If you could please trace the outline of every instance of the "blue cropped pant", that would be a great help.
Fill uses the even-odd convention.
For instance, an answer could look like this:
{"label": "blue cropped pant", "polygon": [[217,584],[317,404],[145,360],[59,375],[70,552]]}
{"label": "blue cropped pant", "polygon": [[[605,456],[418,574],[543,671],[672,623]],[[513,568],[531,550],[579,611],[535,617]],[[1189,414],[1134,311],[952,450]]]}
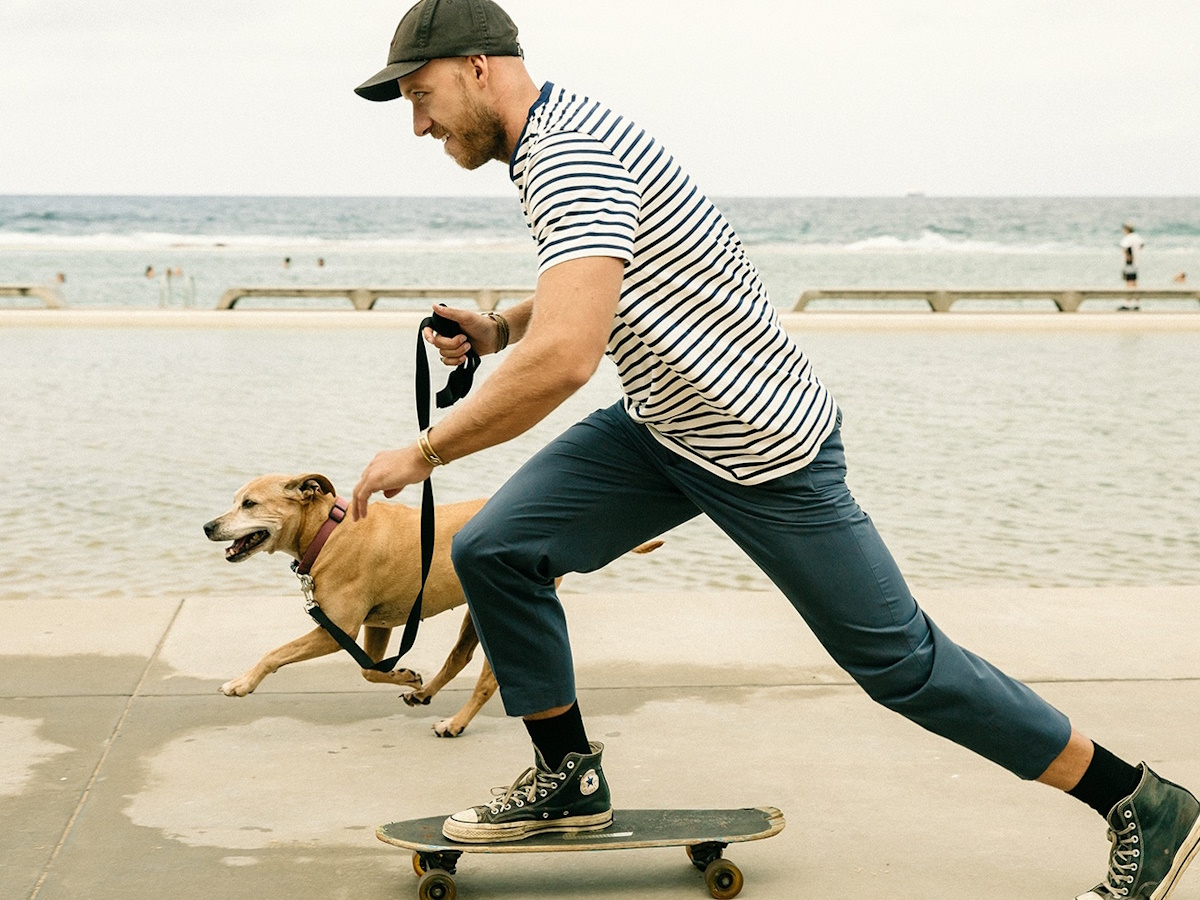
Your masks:
{"label": "blue cropped pant", "polygon": [[521,716],[571,704],[575,698],[574,672],[564,612],[555,591],[555,579],[565,573],[594,571],[634,547],[703,512],[747,553],[790,601],[835,661],[876,701],[928,729],[978,753],[1025,779],[1037,778],[1067,744],[1071,729],[1067,718],[1025,686],[950,640],[919,607],[870,519],[859,507],[845,484],[845,457],[839,429],[833,432],[809,467],[756,486],[732,483],[671,452],[616,405],[590,415],[536,454],[505,484],[454,539],[452,556],[486,655],[495,672],[507,714]]}

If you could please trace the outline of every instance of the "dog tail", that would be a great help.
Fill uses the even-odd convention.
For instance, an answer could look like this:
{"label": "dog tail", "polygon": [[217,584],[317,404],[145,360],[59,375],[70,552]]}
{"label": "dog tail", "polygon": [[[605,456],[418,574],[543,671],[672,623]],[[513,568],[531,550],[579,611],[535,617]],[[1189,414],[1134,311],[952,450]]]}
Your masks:
{"label": "dog tail", "polygon": [[640,545],[632,549],[631,552],[641,554],[649,553],[663,546],[664,542],[660,540],[654,540]]}

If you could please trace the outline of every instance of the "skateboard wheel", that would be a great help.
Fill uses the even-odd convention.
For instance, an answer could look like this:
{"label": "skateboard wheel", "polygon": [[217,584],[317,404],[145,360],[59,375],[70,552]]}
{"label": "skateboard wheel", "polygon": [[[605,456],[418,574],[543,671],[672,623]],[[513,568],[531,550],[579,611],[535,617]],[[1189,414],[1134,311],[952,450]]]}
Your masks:
{"label": "skateboard wheel", "polygon": [[442,870],[434,870],[427,871],[421,878],[418,885],[418,894],[419,900],[455,900],[457,892],[454,880],[449,874]]}
{"label": "skateboard wheel", "polygon": [[412,864],[414,871],[417,876],[423,876],[428,870],[419,852],[414,852],[412,856]]}
{"label": "skateboard wheel", "polygon": [[744,885],[744,878],[739,868],[730,861],[722,859],[717,859],[708,864],[704,871],[705,882],[712,896],[718,900],[728,900],[738,895]]}

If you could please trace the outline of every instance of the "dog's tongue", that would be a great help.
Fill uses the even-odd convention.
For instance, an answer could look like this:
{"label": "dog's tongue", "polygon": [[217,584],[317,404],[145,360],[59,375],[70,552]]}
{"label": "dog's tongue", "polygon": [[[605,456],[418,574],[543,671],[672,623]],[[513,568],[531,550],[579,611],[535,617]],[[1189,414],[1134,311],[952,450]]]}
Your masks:
{"label": "dog's tongue", "polygon": [[251,536],[248,535],[237,540],[232,544],[226,548],[225,553],[226,559],[235,556],[242,552],[250,542]]}
{"label": "dog's tongue", "polygon": [[251,553],[269,538],[269,532],[262,530],[246,535],[236,540],[225,550],[225,558],[230,561],[238,561]]}

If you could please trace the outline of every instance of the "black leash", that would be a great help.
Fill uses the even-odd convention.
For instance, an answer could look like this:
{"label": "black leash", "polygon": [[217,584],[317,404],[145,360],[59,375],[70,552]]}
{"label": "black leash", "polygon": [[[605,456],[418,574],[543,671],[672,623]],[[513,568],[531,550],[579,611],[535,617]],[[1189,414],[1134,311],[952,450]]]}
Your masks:
{"label": "black leash", "polygon": [[[305,606],[311,617],[333,637],[342,648],[348,652],[363,669],[390,672],[410,649],[415,641],[421,618],[423,595],[432,562],[436,535],[434,501],[431,476],[423,482],[420,529],[421,547],[421,585],[406,622],[399,649],[395,656],[375,663],[356,641],[330,619],[311,597]],[[417,336],[416,357],[416,406],[419,430],[423,432],[430,424],[430,403],[431,381],[423,334],[427,326],[443,337],[452,337],[462,332],[458,323],[435,312],[420,323]],[[480,355],[473,349],[468,352],[467,360],[452,372],[446,387],[437,393],[436,400],[439,409],[448,407],[467,395],[472,386],[474,374],[480,363]]]}

